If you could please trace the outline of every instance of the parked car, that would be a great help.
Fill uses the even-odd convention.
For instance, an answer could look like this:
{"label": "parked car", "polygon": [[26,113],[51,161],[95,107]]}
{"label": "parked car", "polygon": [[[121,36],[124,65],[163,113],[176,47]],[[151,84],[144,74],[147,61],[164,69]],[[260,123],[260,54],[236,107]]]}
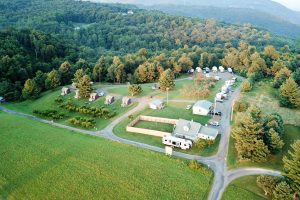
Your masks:
{"label": "parked car", "polygon": [[213,122],[209,122],[209,125],[216,126],[220,126],[219,123],[220,122],[214,121]]}
{"label": "parked car", "polygon": [[187,105],[186,108],[186,110],[190,110],[192,107],[192,105]]}
{"label": "parked car", "polygon": [[215,115],[222,116],[222,112],[220,111],[216,111],[214,112],[213,110],[208,113],[211,115]]}

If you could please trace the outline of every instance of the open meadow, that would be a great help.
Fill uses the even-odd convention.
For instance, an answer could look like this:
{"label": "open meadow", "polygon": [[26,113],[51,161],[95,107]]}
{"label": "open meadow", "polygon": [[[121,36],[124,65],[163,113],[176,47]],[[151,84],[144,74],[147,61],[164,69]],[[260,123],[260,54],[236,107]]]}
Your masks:
{"label": "open meadow", "polygon": [[164,155],[95,137],[76,133],[31,120],[23,117],[15,116],[0,112],[0,119],[6,123],[0,123],[0,153],[1,157],[0,168],[0,199],[155,199],[159,197],[163,199],[206,199],[209,192],[213,174],[208,170],[202,172],[191,169],[187,166],[187,161],[171,158]]}

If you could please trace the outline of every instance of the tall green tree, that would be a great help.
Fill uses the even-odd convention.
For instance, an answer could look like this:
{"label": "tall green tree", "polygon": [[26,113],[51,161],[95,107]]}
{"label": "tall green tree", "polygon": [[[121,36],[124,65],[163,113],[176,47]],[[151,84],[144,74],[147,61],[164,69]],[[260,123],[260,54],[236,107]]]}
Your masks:
{"label": "tall green tree", "polygon": [[60,78],[58,73],[56,69],[55,71],[54,68],[52,71],[47,74],[47,77],[45,81],[45,85],[47,89],[54,89],[58,87],[59,85],[60,87]]}
{"label": "tall green tree", "polygon": [[69,84],[72,77],[71,64],[67,61],[66,61],[60,65],[59,70],[60,75],[61,79],[62,86],[63,85]]}
{"label": "tall green tree", "polygon": [[75,72],[74,77],[72,80],[74,84],[75,82],[76,86],[80,81],[84,75],[86,75],[83,70],[84,69],[79,69]]}
{"label": "tall green tree", "polygon": [[79,81],[77,84],[77,87],[79,91],[79,96],[82,98],[87,98],[91,95],[90,94],[93,90],[91,83],[91,80],[89,76],[88,75],[84,75]]}
{"label": "tall green tree", "polygon": [[277,177],[265,175],[260,175],[262,176],[258,176],[256,182],[257,180],[257,185],[264,190],[266,196],[267,195],[272,196],[273,194],[273,192],[276,186],[279,181],[279,178]]}
{"label": "tall green tree", "polygon": [[294,190],[295,191],[300,192],[300,178],[299,174],[300,170],[300,140],[298,140],[290,147],[293,149],[288,151],[288,155],[283,157],[284,169],[284,174],[290,181],[291,185]]}
{"label": "tall green tree", "polygon": [[39,87],[41,90],[42,91],[44,91],[46,88],[45,83],[46,77],[47,79],[47,74],[46,74],[39,70],[39,71],[36,72],[36,75],[33,80],[34,80],[38,88]]}
{"label": "tall green tree", "polygon": [[276,200],[292,200],[293,196],[293,192],[288,183],[284,181],[283,181],[276,185],[276,186],[273,192],[273,199]]}
{"label": "tall green tree", "polygon": [[300,107],[300,88],[295,81],[291,78],[289,78],[280,88],[280,103],[282,106],[291,107],[296,107],[296,108]]}
{"label": "tall green tree", "polygon": [[175,86],[174,78],[174,74],[171,69],[168,69],[164,71],[159,80],[160,88],[162,91],[166,91],[168,87],[171,91]]}
{"label": "tall green tree", "polygon": [[128,91],[131,95],[132,96],[139,95],[143,91],[141,86],[136,84],[133,84],[128,87]]}
{"label": "tall green tree", "polygon": [[24,87],[22,91],[22,95],[24,99],[34,99],[38,97],[40,93],[41,90],[40,89],[36,84],[34,80],[30,79],[29,79],[25,82]]}
{"label": "tall green tree", "polygon": [[93,79],[94,81],[98,81],[101,82],[103,78],[103,73],[105,69],[106,61],[104,57],[102,55],[101,58],[99,58],[95,65],[93,69]]}

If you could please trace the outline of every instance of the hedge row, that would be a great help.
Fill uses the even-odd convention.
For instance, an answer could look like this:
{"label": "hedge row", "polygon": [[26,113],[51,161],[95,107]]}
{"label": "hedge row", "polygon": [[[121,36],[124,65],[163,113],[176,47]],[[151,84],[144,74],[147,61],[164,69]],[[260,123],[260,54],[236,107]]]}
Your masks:
{"label": "hedge row", "polygon": [[34,110],[33,113],[44,117],[51,118],[53,120],[57,120],[62,119],[67,116],[64,115],[66,114],[60,113],[58,111],[54,110]]}

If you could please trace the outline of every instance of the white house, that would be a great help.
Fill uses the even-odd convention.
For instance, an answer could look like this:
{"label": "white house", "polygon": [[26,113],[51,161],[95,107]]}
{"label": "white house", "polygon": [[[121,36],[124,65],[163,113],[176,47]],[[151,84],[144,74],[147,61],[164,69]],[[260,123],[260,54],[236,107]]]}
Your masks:
{"label": "white house", "polygon": [[129,97],[124,97],[122,98],[122,102],[121,106],[124,107],[129,106],[131,103],[131,98]]}
{"label": "white house", "polygon": [[223,66],[219,66],[219,71],[223,73],[224,71],[224,67]]}
{"label": "white house", "polygon": [[193,141],[194,142],[198,140],[199,139],[212,140],[216,139],[216,138],[218,134],[218,130],[214,128],[206,127],[208,126],[203,126],[199,123],[192,121],[185,120],[183,119],[179,119],[177,123],[173,132],[173,135],[176,137]]}
{"label": "white house", "polygon": [[154,101],[150,102],[149,107],[150,108],[155,110],[159,110],[164,108],[164,104],[162,100],[152,100]]}
{"label": "white house", "polygon": [[204,115],[204,116],[208,115],[211,109],[212,109],[213,103],[210,102],[206,100],[199,100],[201,101],[197,101],[193,106],[193,114],[200,115]]}

